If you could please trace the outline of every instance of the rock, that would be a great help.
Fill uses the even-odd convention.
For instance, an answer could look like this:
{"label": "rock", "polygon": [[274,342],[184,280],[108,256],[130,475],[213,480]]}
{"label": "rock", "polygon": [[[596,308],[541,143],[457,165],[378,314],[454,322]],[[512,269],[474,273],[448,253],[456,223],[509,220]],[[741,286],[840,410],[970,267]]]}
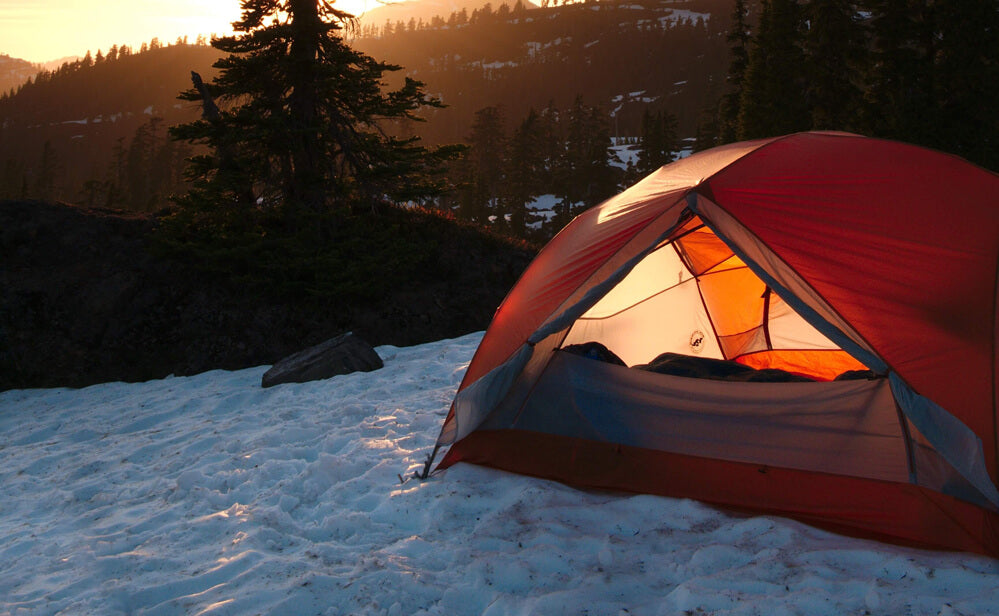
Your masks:
{"label": "rock", "polygon": [[372,371],[383,367],[383,362],[375,350],[364,340],[348,332],[320,344],[287,357],[274,364],[262,377],[262,388],[284,383],[294,382],[298,383],[324,379],[337,375],[360,371]]}

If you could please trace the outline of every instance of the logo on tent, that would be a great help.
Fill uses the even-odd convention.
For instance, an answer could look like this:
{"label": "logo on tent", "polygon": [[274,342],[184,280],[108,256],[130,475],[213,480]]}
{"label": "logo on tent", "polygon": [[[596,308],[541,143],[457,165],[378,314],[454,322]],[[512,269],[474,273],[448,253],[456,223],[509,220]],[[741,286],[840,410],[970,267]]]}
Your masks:
{"label": "logo on tent", "polygon": [[699,353],[703,350],[704,346],[704,342],[705,334],[699,330],[695,330],[690,336],[689,345],[694,353]]}

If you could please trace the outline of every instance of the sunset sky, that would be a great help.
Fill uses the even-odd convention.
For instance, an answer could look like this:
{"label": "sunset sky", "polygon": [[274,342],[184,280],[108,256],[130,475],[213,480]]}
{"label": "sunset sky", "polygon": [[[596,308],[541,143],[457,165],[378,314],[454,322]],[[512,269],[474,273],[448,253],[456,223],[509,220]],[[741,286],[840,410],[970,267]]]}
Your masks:
{"label": "sunset sky", "polygon": [[[225,33],[230,31],[230,23],[239,17],[239,0],[0,0],[0,53],[35,62],[44,62],[68,56],[84,55],[88,49],[94,54],[99,49],[106,51],[113,44],[127,44],[136,48],[156,36],[164,43],[172,43],[180,36],[187,35],[192,43],[198,34]],[[336,7],[356,13],[378,6],[377,0],[337,0]]]}

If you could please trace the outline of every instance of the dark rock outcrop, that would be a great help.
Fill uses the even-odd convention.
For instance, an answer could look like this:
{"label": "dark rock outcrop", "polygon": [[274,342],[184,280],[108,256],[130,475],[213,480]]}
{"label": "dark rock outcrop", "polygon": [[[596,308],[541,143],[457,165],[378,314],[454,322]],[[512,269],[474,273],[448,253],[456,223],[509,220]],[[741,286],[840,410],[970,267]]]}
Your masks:
{"label": "dark rock outcrop", "polygon": [[373,347],[362,339],[348,332],[285,358],[273,365],[262,377],[261,385],[265,388],[284,383],[302,383],[360,371],[368,372],[382,368],[384,364]]}
{"label": "dark rock outcrop", "polygon": [[485,328],[499,303],[533,256],[530,250],[486,241],[465,229],[430,238],[436,245],[425,279],[414,280],[365,305],[344,305],[326,301],[304,301],[275,294],[266,297],[220,275],[211,275],[181,262],[157,256],[149,249],[156,217],[30,201],[0,201],[0,389],[63,386],[77,387],[107,381],[141,381],[171,375],[189,375],[212,369],[238,369],[266,364],[350,330],[374,345],[406,346],[456,336]]}

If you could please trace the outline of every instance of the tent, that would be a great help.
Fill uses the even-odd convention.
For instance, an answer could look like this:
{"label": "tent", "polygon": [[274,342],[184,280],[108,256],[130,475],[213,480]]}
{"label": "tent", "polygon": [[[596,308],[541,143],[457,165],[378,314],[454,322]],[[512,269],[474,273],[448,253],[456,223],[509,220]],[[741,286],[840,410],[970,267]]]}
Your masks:
{"label": "tent", "polygon": [[617,196],[579,215],[541,251],[497,310],[458,390],[434,450],[450,446],[438,469],[464,461],[552,479],[577,486],[693,498],[728,508],[781,515],[852,535],[912,545],[999,554],[999,493],[997,489],[997,263],[999,259],[999,176],[952,156],[905,144],[842,133],[812,132],[721,146],[668,164]]}

